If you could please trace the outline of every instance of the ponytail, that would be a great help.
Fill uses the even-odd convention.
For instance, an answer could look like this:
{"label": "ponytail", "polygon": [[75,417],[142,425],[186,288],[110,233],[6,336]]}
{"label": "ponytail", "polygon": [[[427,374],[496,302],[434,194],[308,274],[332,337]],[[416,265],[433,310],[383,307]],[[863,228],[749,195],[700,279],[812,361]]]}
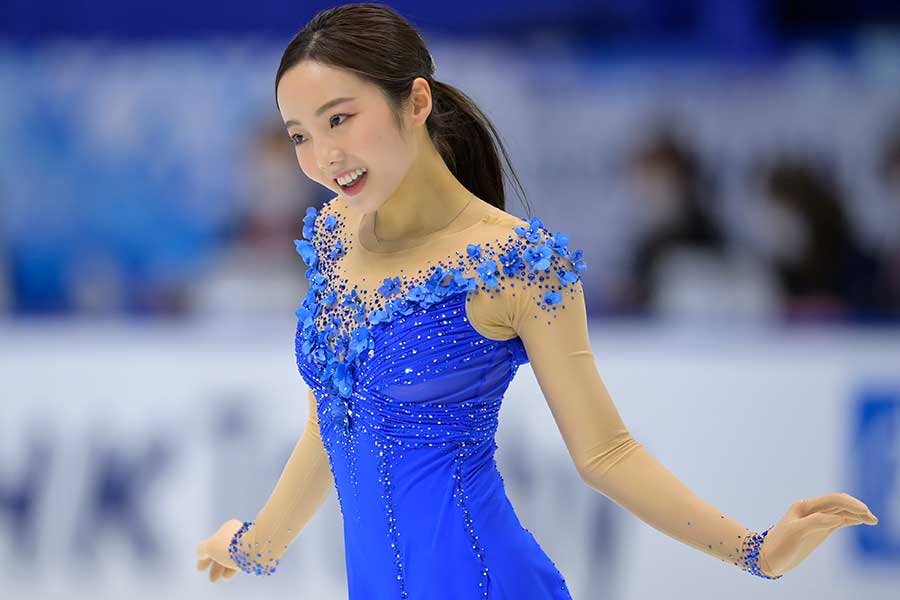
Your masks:
{"label": "ponytail", "polygon": [[511,164],[501,137],[491,122],[471,98],[454,86],[428,77],[432,90],[432,111],[426,121],[432,141],[452,173],[471,193],[505,211],[505,197],[502,167],[497,149],[499,147],[515,182],[524,195],[524,191]]}

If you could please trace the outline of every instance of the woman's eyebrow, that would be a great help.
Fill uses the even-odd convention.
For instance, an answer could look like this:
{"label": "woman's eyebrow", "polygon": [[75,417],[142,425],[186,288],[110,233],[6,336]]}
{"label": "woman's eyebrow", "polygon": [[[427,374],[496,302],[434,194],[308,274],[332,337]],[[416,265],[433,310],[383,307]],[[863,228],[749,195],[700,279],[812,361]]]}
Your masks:
{"label": "woman's eyebrow", "polygon": [[[340,97],[331,100],[322,105],[319,109],[316,110],[315,115],[317,117],[330,108],[345,102],[355,100],[355,97]],[[292,119],[285,122],[285,126],[297,125],[301,125],[300,120]]]}

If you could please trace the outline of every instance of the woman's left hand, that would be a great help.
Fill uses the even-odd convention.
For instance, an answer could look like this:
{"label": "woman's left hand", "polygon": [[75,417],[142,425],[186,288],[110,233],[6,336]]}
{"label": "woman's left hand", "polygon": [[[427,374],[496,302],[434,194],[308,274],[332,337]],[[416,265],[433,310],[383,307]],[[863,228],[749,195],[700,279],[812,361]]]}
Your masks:
{"label": "woman's left hand", "polygon": [[842,527],[861,524],[876,525],[878,520],[865,504],[856,498],[845,493],[831,493],[814,498],[795,502],[781,520],[769,530],[759,550],[759,568],[764,575],[775,577],[790,571],[802,561],[831,534]]}

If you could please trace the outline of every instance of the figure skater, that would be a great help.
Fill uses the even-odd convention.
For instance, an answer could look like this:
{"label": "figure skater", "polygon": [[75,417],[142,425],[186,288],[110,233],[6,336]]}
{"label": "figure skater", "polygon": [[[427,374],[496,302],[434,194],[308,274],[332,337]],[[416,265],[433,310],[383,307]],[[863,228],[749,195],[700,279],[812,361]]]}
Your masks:
{"label": "figure skater", "polygon": [[[358,2],[319,12],[289,43],[276,74],[276,102],[304,175],[337,194],[320,208],[309,207],[296,245],[310,288],[297,311],[296,362],[307,387],[310,417],[270,497],[253,521],[229,520],[197,547],[197,566],[214,582],[240,571],[268,576],[334,485],[342,514],[349,599],[354,600],[399,599],[571,599],[565,579],[515,514],[494,459],[498,415],[504,393],[519,366],[529,362],[579,474],[591,487],[665,534],[762,579],[780,579],[840,527],[878,522],[863,502],[843,492],[796,501],[773,527],[761,532],[752,531],[695,495],[630,435],[600,378],[590,346],[581,276],[586,266],[581,250],[571,250],[564,232],[551,233],[538,217],[520,218],[505,211],[502,168],[494,137],[508,164],[508,156],[492,124],[464,93],[434,77],[435,65],[419,33],[401,16],[383,5]],[[741,436],[753,444],[752,430]]]}

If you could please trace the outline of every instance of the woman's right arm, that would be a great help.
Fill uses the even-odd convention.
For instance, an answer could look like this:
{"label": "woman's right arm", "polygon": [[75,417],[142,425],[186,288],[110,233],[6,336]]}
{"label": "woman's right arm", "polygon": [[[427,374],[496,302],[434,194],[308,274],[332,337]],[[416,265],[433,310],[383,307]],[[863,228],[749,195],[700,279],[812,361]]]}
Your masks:
{"label": "woman's right arm", "polygon": [[236,527],[228,523],[240,523],[233,520],[223,525],[219,532],[201,544],[197,554],[204,553],[227,570],[238,568],[248,573],[271,574],[291,543],[323,503],[333,485],[333,478],[326,450],[323,445],[318,422],[315,397],[310,389],[308,393],[308,406],[309,414],[304,431],[294,448],[268,500],[248,527],[244,527],[231,549],[227,546]]}

